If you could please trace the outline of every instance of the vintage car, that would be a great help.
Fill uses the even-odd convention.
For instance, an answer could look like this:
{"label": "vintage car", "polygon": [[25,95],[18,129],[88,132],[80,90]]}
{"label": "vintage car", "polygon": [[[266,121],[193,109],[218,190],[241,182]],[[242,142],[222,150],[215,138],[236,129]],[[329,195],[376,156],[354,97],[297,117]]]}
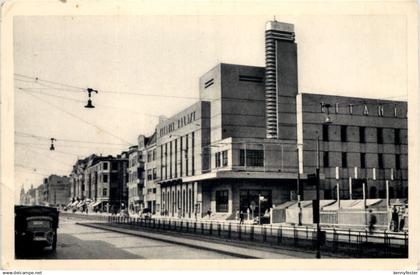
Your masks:
{"label": "vintage car", "polygon": [[21,250],[29,248],[38,247],[42,248],[51,246],[52,250],[56,250],[57,240],[57,233],[59,214],[58,210],[55,208],[43,206],[15,206],[15,246],[16,252],[22,252]]}

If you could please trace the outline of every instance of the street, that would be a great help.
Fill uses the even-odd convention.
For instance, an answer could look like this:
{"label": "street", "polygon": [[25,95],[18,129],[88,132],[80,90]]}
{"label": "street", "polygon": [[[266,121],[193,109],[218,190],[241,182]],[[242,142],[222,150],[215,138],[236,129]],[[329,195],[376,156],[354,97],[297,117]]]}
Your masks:
{"label": "street", "polygon": [[60,224],[58,231],[58,240],[56,252],[51,251],[50,248],[46,248],[42,251],[33,252],[23,258],[32,259],[231,259],[235,257],[215,252],[159,241],[113,232],[78,225],[75,223],[81,220],[65,217],[61,217]]}

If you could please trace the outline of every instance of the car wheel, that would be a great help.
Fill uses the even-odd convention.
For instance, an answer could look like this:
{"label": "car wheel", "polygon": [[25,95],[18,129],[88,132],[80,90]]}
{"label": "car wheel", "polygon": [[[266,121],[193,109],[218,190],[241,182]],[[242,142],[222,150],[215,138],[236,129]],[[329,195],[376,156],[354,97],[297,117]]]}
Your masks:
{"label": "car wheel", "polygon": [[57,242],[57,233],[55,233],[53,238],[52,249],[54,252],[56,250]]}

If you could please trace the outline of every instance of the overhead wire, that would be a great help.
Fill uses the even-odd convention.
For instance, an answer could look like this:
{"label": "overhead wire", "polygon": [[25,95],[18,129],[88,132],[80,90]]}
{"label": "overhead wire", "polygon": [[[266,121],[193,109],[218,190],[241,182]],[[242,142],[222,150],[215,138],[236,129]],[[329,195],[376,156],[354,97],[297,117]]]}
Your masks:
{"label": "overhead wire", "polygon": [[[196,100],[200,99],[198,97],[186,96],[169,95],[165,94],[161,94],[153,93],[154,94],[140,92],[141,93],[110,90],[106,90],[98,89],[100,93],[117,94],[123,94],[136,96],[157,97],[173,98],[178,99],[183,99]],[[31,79],[35,83],[40,83],[44,82],[66,87],[84,92],[87,88],[75,86],[62,83],[43,79],[41,79],[37,77],[33,77],[15,73],[15,75],[19,77],[23,77],[27,79]]]}
{"label": "overhead wire", "polygon": [[[104,145],[121,146],[126,146],[126,144],[120,143],[99,142],[93,141],[80,140],[72,139],[71,139],[55,138],[55,142],[61,142],[59,141],[74,143],[79,143],[98,144]],[[41,140],[50,140],[51,137],[43,136],[36,135],[18,131],[14,131],[16,135],[20,135],[22,137],[28,137],[35,138]]]}
{"label": "overhead wire", "polygon": [[[66,97],[61,96],[54,94],[47,93],[40,91],[34,91],[30,90],[27,88],[19,87],[15,87],[19,90],[30,93],[42,94],[48,96],[76,102],[80,103],[84,103],[87,101]],[[157,118],[160,116],[159,115],[144,113],[139,112],[125,108],[101,104],[94,104],[97,106],[114,109],[137,114],[139,115],[153,117]]]}
{"label": "overhead wire", "polygon": [[46,104],[50,106],[55,108],[60,111],[67,114],[68,115],[93,127],[113,137],[122,141],[128,145],[132,145],[133,144],[124,139],[114,134],[109,131],[90,122],[77,116],[70,112],[65,110],[62,108],[56,105],[44,100],[41,98],[32,94],[33,93],[26,93],[29,95]]}

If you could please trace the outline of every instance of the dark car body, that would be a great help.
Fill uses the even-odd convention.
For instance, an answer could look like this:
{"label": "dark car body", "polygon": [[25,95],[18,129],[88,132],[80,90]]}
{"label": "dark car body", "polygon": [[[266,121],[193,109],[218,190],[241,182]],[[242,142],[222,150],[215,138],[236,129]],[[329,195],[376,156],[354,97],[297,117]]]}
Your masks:
{"label": "dark car body", "polygon": [[51,246],[54,251],[56,249],[57,239],[57,233],[59,213],[57,209],[55,208],[43,206],[15,206],[15,246],[16,252],[21,252],[29,247],[46,247]]}

